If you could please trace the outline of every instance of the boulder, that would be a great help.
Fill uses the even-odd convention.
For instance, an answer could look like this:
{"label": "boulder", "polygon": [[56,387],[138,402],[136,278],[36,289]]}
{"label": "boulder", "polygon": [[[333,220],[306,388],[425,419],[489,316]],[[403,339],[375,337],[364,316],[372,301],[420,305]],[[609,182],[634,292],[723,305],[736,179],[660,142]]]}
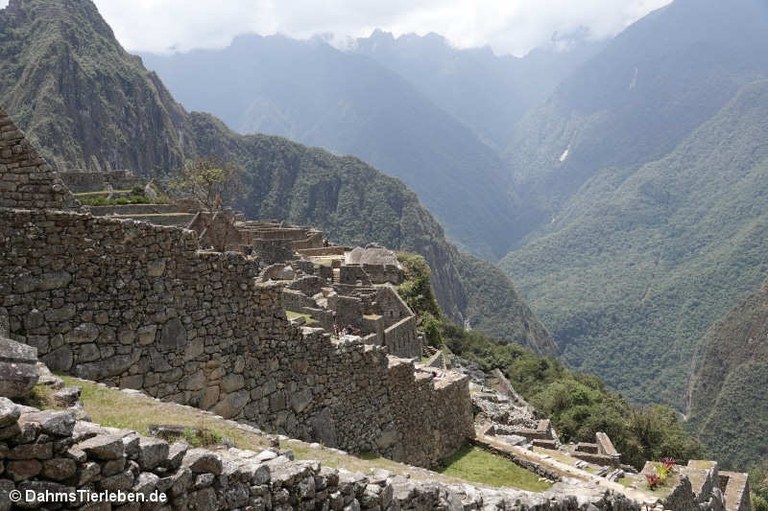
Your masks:
{"label": "boulder", "polygon": [[20,343],[4,337],[0,337],[0,397],[15,398],[22,398],[29,395],[33,387],[37,384],[39,376],[36,365],[38,360],[36,348]]}

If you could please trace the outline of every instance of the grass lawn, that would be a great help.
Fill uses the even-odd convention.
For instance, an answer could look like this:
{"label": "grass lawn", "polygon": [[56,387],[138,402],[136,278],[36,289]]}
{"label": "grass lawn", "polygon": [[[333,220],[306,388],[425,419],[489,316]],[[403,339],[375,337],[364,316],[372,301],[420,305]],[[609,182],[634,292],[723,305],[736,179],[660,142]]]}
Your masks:
{"label": "grass lawn", "polygon": [[442,474],[462,479],[468,481],[496,487],[512,487],[532,491],[540,492],[549,488],[551,483],[539,480],[539,476],[519,466],[506,458],[489,452],[481,448],[468,445],[459,450],[456,454],[446,461],[446,466],[438,471]]}

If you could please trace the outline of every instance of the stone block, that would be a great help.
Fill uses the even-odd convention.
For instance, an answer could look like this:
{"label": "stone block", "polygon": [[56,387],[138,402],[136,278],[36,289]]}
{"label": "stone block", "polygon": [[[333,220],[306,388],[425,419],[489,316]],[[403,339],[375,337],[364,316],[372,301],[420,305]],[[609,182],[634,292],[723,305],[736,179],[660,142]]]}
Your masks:
{"label": "stone block", "polygon": [[53,458],[43,462],[42,471],[42,475],[43,477],[57,481],[62,481],[68,479],[76,474],[77,470],[77,465],[74,460],[66,458]]}
{"label": "stone block", "polygon": [[245,386],[245,380],[243,376],[239,374],[229,374],[222,378],[221,383],[221,388],[224,393],[231,393],[241,389]]}
{"label": "stone block", "polygon": [[32,389],[37,383],[39,378],[36,366],[37,362],[37,349],[6,338],[0,337],[0,397],[17,398],[28,396]]}
{"label": "stone block", "polygon": [[158,344],[158,349],[165,352],[174,352],[184,347],[187,341],[187,332],[182,323],[177,317],[168,321],[161,329]]}
{"label": "stone block", "polygon": [[39,426],[41,432],[56,437],[66,437],[71,436],[75,425],[75,417],[73,413],[69,411],[62,411],[47,410],[43,411],[22,414],[19,420],[20,425],[27,424],[34,424]]}
{"label": "stone block", "polygon": [[11,461],[7,463],[6,474],[10,476],[12,480],[16,481],[16,482],[30,479],[38,475],[42,470],[42,462],[32,459],[30,460],[21,460]]}
{"label": "stone block", "polygon": [[79,443],[76,447],[86,453],[89,459],[106,461],[121,458],[124,454],[124,446],[121,435],[108,434],[106,435],[99,435]]}
{"label": "stone block", "polygon": [[90,343],[97,339],[100,333],[99,327],[93,323],[81,323],[65,336],[65,342],[73,344],[79,344]]}
{"label": "stone block", "polygon": [[141,437],[139,443],[139,451],[137,461],[140,467],[144,471],[153,470],[166,460],[169,454],[169,444],[165,441],[160,439]]}
{"label": "stone block", "polygon": [[20,416],[20,408],[14,403],[11,400],[4,397],[0,397],[0,429],[2,429],[14,425],[16,425]]}
{"label": "stone block", "polygon": [[196,448],[188,451],[185,455],[182,462],[182,466],[187,467],[195,474],[208,473],[219,475],[222,473],[222,461],[219,456],[207,450]]}

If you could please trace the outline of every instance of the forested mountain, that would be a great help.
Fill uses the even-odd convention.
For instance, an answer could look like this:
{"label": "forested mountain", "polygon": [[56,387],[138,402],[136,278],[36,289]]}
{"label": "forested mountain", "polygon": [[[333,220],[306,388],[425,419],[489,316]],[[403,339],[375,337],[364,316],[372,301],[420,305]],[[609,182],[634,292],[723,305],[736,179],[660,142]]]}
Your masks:
{"label": "forested mountain", "polygon": [[768,458],[768,438],[765,433],[768,428],[768,398],[765,393],[768,388],[768,282],[730,311],[708,331],[695,358],[689,388],[688,413],[692,431],[700,437],[725,466],[745,466],[758,463]]}
{"label": "forested mountain", "polygon": [[[522,198],[549,219],[502,261],[502,267],[515,279],[534,310],[551,329],[568,364],[599,375],[638,403],[667,402],[683,411],[692,356],[703,349],[700,359],[718,368],[713,348],[700,348],[706,330],[768,277],[768,184],[768,81],[768,8],[764,1],[677,0],[629,27],[560,84],[550,98],[524,116],[507,151]],[[740,400],[737,388],[760,381],[759,354],[754,360],[736,339],[712,332],[704,343],[708,347],[716,337],[723,352],[733,349],[744,357],[732,369],[709,379],[699,367],[695,381],[722,378],[710,395],[693,386],[700,403],[691,408],[695,420],[691,424],[709,447],[732,465],[741,466],[765,454],[753,436],[768,417],[751,387]],[[721,441],[730,430],[729,442]]]}
{"label": "forested mountain", "polygon": [[420,252],[430,264],[439,301],[451,317],[484,326],[481,317],[499,318],[486,330],[545,352],[553,348],[548,333],[518,298],[508,278],[493,274],[499,296],[497,300],[478,302],[478,290],[471,287],[477,272],[485,274],[481,261],[461,254],[445,239],[441,226],[400,181],[386,176],[354,157],[339,157],[280,138],[261,135],[239,136],[208,114],[190,114],[174,100],[157,77],[145,69],[138,58],[125,53],[90,0],[12,0],[0,15],[0,103],[53,161],[67,167],[83,168],[95,158],[101,167],[128,168],[146,175],[166,174],[179,166],[185,158],[216,155],[241,167],[252,187],[239,206],[254,217],[282,218],[290,222],[312,224],[324,229],[333,240],[349,244],[376,241],[393,248]]}
{"label": "forested mountain", "polygon": [[260,132],[285,136],[309,145],[322,147],[343,154],[354,154],[387,173],[403,180],[444,225],[450,237],[474,253],[495,260],[510,249],[509,241],[519,227],[519,209],[511,178],[501,158],[478,138],[472,130],[438,107],[406,80],[373,60],[362,55],[342,52],[319,40],[299,41],[277,36],[248,35],[237,37],[230,46],[222,50],[197,50],[182,54],[144,56],[147,66],[156,71],[178,99],[189,108],[212,112],[240,133]]}
{"label": "forested mountain", "polygon": [[506,257],[502,266],[515,277],[534,308],[552,329],[565,357],[573,366],[599,374],[637,401],[649,403],[662,400],[682,408],[685,384],[692,352],[708,327],[768,276],[768,210],[765,206],[768,184],[768,81],[759,81],[745,86],[729,104],[675,147],[666,157],[636,168],[609,167],[601,170],[584,184],[548,232],[530,241],[524,248]]}

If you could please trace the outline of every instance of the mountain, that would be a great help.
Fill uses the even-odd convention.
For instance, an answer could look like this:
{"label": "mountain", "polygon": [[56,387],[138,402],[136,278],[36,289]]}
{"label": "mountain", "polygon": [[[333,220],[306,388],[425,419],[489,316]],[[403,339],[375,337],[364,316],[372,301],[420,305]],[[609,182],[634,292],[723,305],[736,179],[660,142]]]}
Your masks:
{"label": "mountain", "polygon": [[[260,135],[238,136],[210,114],[189,113],[176,102],[154,73],[145,70],[140,59],[124,52],[90,0],[12,0],[0,14],[0,104],[44,151],[44,155],[61,167],[82,168],[97,162],[99,167],[128,168],[145,175],[165,174],[181,165],[185,158],[216,156],[242,167],[251,190],[239,206],[253,217],[279,218],[320,227],[335,241],[352,244],[376,241],[396,249],[415,251],[423,255],[430,264],[437,297],[445,312],[455,320],[479,323],[475,316],[497,316],[494,328],[505,333],[503,340],[518,341],[540,352],[552,351],[551,338],[519,298],[507,276],[491,275],[500,296],[491,303],[477,303],[480,290],[471,288],[476,272],[485,273],[483,262],[461,253],[445,239],[442,228],[401,181],[386,176],[356,158],[336,156],[277,137]],[[472,271],[469,279],[461,276]]]}
{"label": "mountain", "polygon": [[609,167],[601,170],[585,183],[548,230],[505,258],[502,267],[514,278],[535,311],[550,326],[566,360],[578,368],[597,374],[638,402],[649,403],[661,400],[682,408],[690,359],[706,329],[768,276],[767,246],[768,216],[765,200],[768,190],[768,81],[757,81],[744,87],[728,104],[662,158],[636,168]]}
{"label": "mountain", "polygon": [[112,31],[99,14],[95,5],[87,1],[22,1],[14,0],[0,13],[0,102],[49,159],[54,155],[74,168],[89,168],[94,157],[103,165],[109,164],[114,168],[128,168],[150,173],[179,167],[184,157],[185,141],[192,139],[186,125],[186,113],[172,98],[156,76],[144,69],[139,58],[130,55],[115,43]]}
{"label": "mountain", "polygon": [[768,71],[768,12],[762,0],[736,0],[727,3],[716,0],[676,0],[671,4],[646,16],[612,40],[603,50],[564,80],[548,100],[527,114],[518,126],[506,153],[519,183],[520,194],[531,199],[528,206],[547,213],[548,220],[559,215],[560,209],[592,177],[607,167],[635,168],[660,158],[672,150],[695,129],[717,112],[747,83],[765,76]]}
{"label": "mountain", "polygon": [[496,260],[511,248],[507,241],[519,226],[517,200],[509,174],[499,156],[476,136],[472,130],[435,105],[403,78],[365,56],[342,52],[319,40],[299,41],[277,36],[238,36],[229,47],[222,50],[197,50],[182,54],[142,56],[147,64],[158,73],[177,98],[189,108],[211,112],[241,133],[264,132],[288,137],[309,145],[319,146],[340,154],[354,154],[387,173],[403,180],[420,198],[445,227],[449,236],[465,248],[480,256]]}
{"label": "mountain", "polygon": [[508,153],[526,207],[546,215],[548,221],[534,229],[500,264],[553,332],[566,360],[576,367],[601,375],[609,384],[640,403],[662,400],[682,409],[689,359],[707,328],[766,278],[763,196],[767,106],[765,79],[768,75],[768,7],[758,0],[678,0],[633,24],[564,80],[547,100],[522,118]]}
{"label": "mountain", "polygon": [[768,428],[768,400],[764,391],[768,386],[768,282],[730,311],[708,331],[694,360],[693,371],[689,384],[688,418],[690,429],[709,445],[711,450],[725,466],[748,467],[768,458],[768,439],[764,433]]}
{"label": "mountain", "polygon": [[579,38],[568,41],[556,41],[544,47],[535,49],[523,58],[495,55],[490,48],[459,49],[452,47],[444,37],[433,33],[423,36],[408,34],[395,38],[392,34],[376,29],[368,38],[358,38],[348,51],[369,57],[404,78],[435,104],[471,128],[485,143],[498,150],[504,149],[513,135],[515,126],[525,112],[547,98],[554,90],[559,82],[604,46],[604,42],[590,42]]}

